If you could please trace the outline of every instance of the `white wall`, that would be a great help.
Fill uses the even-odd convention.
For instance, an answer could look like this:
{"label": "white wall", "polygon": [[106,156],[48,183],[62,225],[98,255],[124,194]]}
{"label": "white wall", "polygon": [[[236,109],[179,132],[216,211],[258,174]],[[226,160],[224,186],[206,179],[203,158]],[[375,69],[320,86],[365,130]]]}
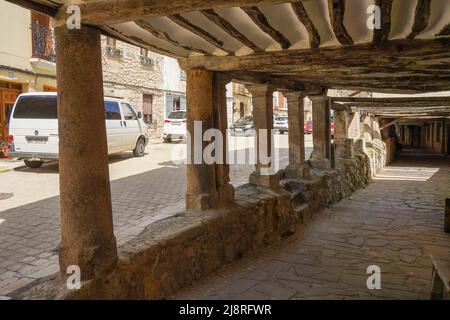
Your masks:
{"label": "white wall", "polygon": [[173,96],[180,96],[181,109],[185,109],[186,105],[186,81],[181,79],[181,69],[176,59],[170,57],[164,56],[164,90],[166,90],[165,99],[165,109],[166,117],[171,110],[171,108],[173,101]]}

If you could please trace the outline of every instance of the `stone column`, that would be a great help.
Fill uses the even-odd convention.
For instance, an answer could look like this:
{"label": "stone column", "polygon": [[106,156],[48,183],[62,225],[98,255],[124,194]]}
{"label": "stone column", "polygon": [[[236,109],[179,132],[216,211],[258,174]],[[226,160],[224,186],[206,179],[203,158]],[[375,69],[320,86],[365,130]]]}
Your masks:
{"label": "stone column", "polygon": [[364,128],[363,132],[363,136],[366,142],[371,143],[372,143],[373,135],[373,130],[372,123],[373,121],[371,116],[370,115],[366,115],[363,120],[363,124]]}
{"label": "stone column", "polygon": [[312,102],[313,132],[313,151],[309,161],[312,167],[319,169],[326,170],[331,168],[331,145],[330,110],[327,96],[325,95],[309,96],[309,98]]}
{"label": "stone column", "polygon": [[348,138],[349,131],[348,130],[349,126],[348,121],[348,112],[345,110],[334,111],[334,139],[335,155],[336,163],[339,164],[339,160],[346,159],[350,159],[354,157],[355,152],[354,146],[353,139]]}
{"label": "stone column", "polygon": [[218,140],[222,143],[216,147],[221,147],[221,152],[217,152],[216,154],[220,154],[218,161],[220,162],[216,164],[216,184],[219,200],[222,203],[230,202],[234,200],[234,187],[230,182],[229,171],[229,165],[227,161],[228,148],[227,139],[228,138],[227,133],[228,126],[227,115],[226,86],[228,81],[222,77],[218,73],[214,73],[213,84],[213,102],[214,126],[220,131],[223,138]]}
{"label": "stone column", "polygon": [[286,177],[299,178],[309,178],[309,166],[305,162],[305,150],[304,127],[305,120],[304,117],[304,101],[305,95],[300,92],[285,92],[282,94],[287,98],[288,106],[289,146],[289,163],[285,170]]}
{"label": "stone column", "polygon": [[358,111],[354,112],[348,112],[347,117],[347,127],[348,125],[347,132],[347,137],[353,139],[359,139],[361,138],[360,117],[360,113],[361,112]]}
{"label": "stone column", "polygon": [[61,226],[60,261],[61,272],[65,273],[68,266],[75,265],[80,267],[82,280],[91,279],[113,267],[117,261],[116,239],[113,233],[113,226],[107,144],[105,121],[100,36],[99,30],[84,26],[79,30],[69,30],[65,26],[55,28],[57,65],[58,116],[59,132],[59,163]]}
{"label": "stone column", "polygon": [[214,127],[213,109],[213,72],[203,69],[192,69],[187,71],[187,119],[188,141],[187,187],[186,200],[186,205],[188,209],[203,210],[213,207],[217,204],[216,177],[214,163],[208,164],[204,162],[203,152],[212,140],[207,141],[203,141],[204,132]]}
{"label": "stone column", "polygon": [[[252,95],[255,136],[256,170],[250,175],[250,183],[258,185],[265,188],[275,189],[279,189],[279,180],[277,174],[273,170],[275,156],[273,142],[273,96],[274,88],[268,84],[261,84],[257,85],[246,86]],[[266,157],[270,158],[270,161],[266,161]]]}

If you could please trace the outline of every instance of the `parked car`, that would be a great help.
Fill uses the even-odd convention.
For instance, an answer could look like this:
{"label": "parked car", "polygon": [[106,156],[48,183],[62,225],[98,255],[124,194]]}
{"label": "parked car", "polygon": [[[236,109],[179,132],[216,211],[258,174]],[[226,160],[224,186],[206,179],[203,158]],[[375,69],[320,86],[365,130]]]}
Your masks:
{"label": "parked car", "polygon": [[311,120],[307,121],[304,125],[304,130],[305,134],[312,134],[313,127],[312,122],[312,121]]}
{"label": "parked car", "polygon": [[[304,130],[305,134],[312,134],[313,132],[313,125],[311,120],[309,121],[307,121],[304,126]],[[330,125],[331,137],[334,138],[334,121],[331,121]]]}
{"label": "parked car", "polygon": [[[40,168],[45,160],[57,160],[59,156],[59,144],[57,110],[57,93],[27,93],[19,95],[14,105],[10,120],[9,135],[9,155],[23,159],[27,167]],[[134,110],[127,102],[117,99],[105,98],[104,102],[106,129],[109,154],[119,153],[132,150],[135,157],[142,157],[145,153],[145,148],[148,143],[148,129],[142,118],[142,114]]]}
{"label": "parked car", "polygon": [[246,135],[253,134],[254,132],[253,120],[253,116],[245,116],[238,120],[233,124],[230,127],[230,132],[231,134],[240,135]]}
{"label": "parked car", "polygon": [[288,117],[286,116],[276,116],[274,120],[274,129],[278,131],[279,131],[280,134],[283,134],[288,131]]}
{"label": "parked car", "polygon": [[187,127],[186,128],[187,119],[187,115],[186,111],[172,111],[167,117],[164,122],[163,131],[163,138],[164,142],[181,141],[186,139]]}

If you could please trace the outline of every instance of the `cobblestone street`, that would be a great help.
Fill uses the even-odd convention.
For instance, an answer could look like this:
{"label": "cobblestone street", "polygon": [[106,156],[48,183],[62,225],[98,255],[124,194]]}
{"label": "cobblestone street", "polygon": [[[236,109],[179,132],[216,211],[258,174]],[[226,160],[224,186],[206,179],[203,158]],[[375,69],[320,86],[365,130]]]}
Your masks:
{"label": "cobblestone street", "polygon": [[[432,265],[429,254],[448,255],[450,251],[450,235],[443,232],[443,202],[450,192],[450,165],[448,159],[425,157],[420,159],[408,158],[395,162],[384,170],[367,189],[360,190],[316,216],[313,220],[301,228],[299,234],[275,247],[269,247],[254,255],[240,260],[178,294],[175,298],[203,299],[369,299],[373,298],[396,299],[430,299]],[[368,276],[366,268],[374,264],[381,268],[381,290],[368,290],[366,284]]]}
{"label": "cobblestone street", "polygon": [[[49,164],[39,169],[16,167],[13,171],[0,173],[0,194],[9,194],[14,196],[0,199],[0,296],[6,296],[10,292],[39,278],[53,274],[59,270],[57,248],[60,237],[60,226],[57,164]],[[141,232],[148,224],[184,210],[185,184],[185,166],[171,162],[180,156],[172,150],[186,145],[168,144],[153,144],[148,147],[148,155],[142,158],[134,158],[127,154],[110,157],[110,169],[115,233],[118,244],[123,244]],[[231,166],[231,177],[233,184],[237,186],[247,182],[249,175],[253,169],[253,165],[236,165]],[[287,165],[287,135],[280,138],[280,166]],[[245,147],[248,143],[233,145],[237,149]]]}

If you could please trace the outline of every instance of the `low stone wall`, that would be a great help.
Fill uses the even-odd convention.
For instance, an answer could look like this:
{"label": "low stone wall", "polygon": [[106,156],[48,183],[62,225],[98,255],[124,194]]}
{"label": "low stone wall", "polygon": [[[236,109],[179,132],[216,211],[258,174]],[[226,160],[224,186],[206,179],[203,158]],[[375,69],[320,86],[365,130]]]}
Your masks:
{"label": "low stone wall", "polygon": [[189,284],[209,273],[257,248],[279,240],[294,233],[297,227],[322,209],[347,196],[359,188],[366,186],[370,181],[371,163],[376,161],[363,152],[356,152],[353,158],[340,160],[336,168],[328,171],[312,170],[311,180],[284,179],[282,170],[280,173],[281,185],[285,187],[276,192],[265,190],[249,184],[236,190],[236,201],[225,208],[203,211],[186,211],[148,226],[139,236],[118,249],[120,260],[116,268],[107,274],[97,277],[95,281],[84,283],[79,291],[69,291],[61,289],[65,287],[65,279],[58,277],[31,287],[17,294],[18,298],[103,299],[160,299]]}

